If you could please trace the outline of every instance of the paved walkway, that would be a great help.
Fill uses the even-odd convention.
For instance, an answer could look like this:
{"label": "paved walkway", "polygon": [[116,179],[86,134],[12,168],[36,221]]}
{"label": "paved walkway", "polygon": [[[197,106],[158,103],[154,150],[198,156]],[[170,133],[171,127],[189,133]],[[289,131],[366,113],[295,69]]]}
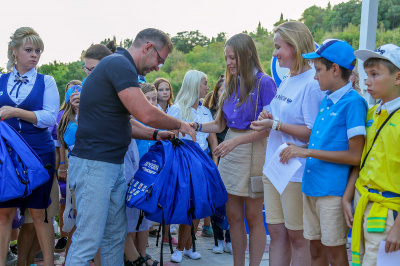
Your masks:
{"label": "paved walkway", "polygon": [[[215,254],[211,251],[214,245],[214,239],[207,237],[202,237],[200,230],[196,234],[197,239],[196,242],[196,249],[202,256],[202,258],[198,260],[192,260],[188,258],[184,257],[181,263],[177,264],[170,261],[170,251],[168,245],[164,245],[164,265],[167,266],[179,265],[184,266],[214,266],[212,265],[221,266],[229,266],[233,265],[233,257],[230,253],[219,254]],[[149,237],[149,246],[147,249],[147,253],[151,255],[153,259],[160,260],[160,246],[156,247],[156,238]],[[268,236],[267,245],[260,266],[269,266],[269,238]],[[65,252],[62,252],[59,260],[55,261],[55,265],[61,265],[64,261]],[[246,260],[245,265],[249,265],[249,255],[247,250],[246,252]],[[348,249],[349,261],[351,260],[351,253]],[[39,265],[44,265],[40,262],[35,262]],[[91,263],[91,266],[95,265]],[[174,237],[177,238],[176,234]]]}

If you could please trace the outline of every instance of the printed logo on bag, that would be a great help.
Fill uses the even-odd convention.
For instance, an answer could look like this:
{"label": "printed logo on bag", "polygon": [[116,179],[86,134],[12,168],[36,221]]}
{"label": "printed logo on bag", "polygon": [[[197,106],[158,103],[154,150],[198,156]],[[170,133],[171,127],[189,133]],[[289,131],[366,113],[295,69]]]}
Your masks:
{"label": "printed logo on bag", "polygon": [[152,160],[152,162],[146,162],[142,167],[143,171],[144,171],[150,174],[155,174],[157,173],[159,169],[159,165],[157,164],[155,160]]}
{"label": "printed logo on bag", "polygon": [[141,183],[138,188],[139,191],[143,186],[143,183]]}
{"label": "printed logo on bag", "polygon": [[129,201],[131,200],[132,196],[132,194],[129,194],[128,196],[127,194],[126,201],[130,202]]}
{"label": "printed logo on bag", "polygon": [[135,196],[141,191],[137,190],[139,191],[137,191],[132,195]]}
{"label": "printed logo on bag", "polygon": [[366,123],[366,127],[371,127],[373,123],[374,120],[372,118],[371,120],[367,120]]}
{"label": "printed logo on bag", "polygon": [[134,187],[137,187],[139,185],[139,181],[136,181],[136,184],[135,182]]}
{"label": "printed logo on bag", "polygon": [[141,191],[144,192],[146,190],[147,186],[145,185],[142,189]]}
{"label": "printed logo on bag", "polygon": [[331,111],[330,116],[337,116],[337,113],[332,112]]}
{"label": "printed logo on bag", "polygon": [[390,122],[389,121],[389,125],[392,126],[396,126],[396,125]]}
{"label": "printed logo on bag", "polygon": [[131,181],[130,181],[128,186],[131,186],[135,181],[135,179],[133,177]]}

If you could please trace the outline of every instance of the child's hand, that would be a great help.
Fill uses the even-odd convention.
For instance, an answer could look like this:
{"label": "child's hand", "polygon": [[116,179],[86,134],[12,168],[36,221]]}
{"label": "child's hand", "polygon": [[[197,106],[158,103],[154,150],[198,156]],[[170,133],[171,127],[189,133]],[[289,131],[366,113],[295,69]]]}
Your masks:
{"label": "child's hand", "polygon": [[345,219],[346,223],[349,228],[352,228],[353,220],[352,203],[352,199],[349,200],[344,197],[342,199],[342,206]]}
{"label": "child's hand", "polygon": [[263,110],[259,115],[258,120],[260,121],[264,119],[269,119],[273,120],[273,118],[272,114],[267,111],[268,110]]}
{"label": "child's hand", "polygon": [[293,157],[297,157],[304,158],[308,157],[308,154],[309,150],[304,148],[302,148],[296,145],[289,145],[289,146],[281,151],[280,156],[280,162],[283,163],[288,163],[289,159]]}
{"label": "child's hand", "polygon": [[391,229],[390,230],[387,237],[386,242],[385,249],[386,253],[392,252],[396,251],[400,249],[400,229],[398,224],[400,224],[399,221],[396,225],[396,221],[395,223]]}
{"label": "child's hand", "polygon": [[251,122],[250,127],[252,129],[259,132],[272,128],[273,120],[269,119],[264,119],[260,121],[255,121]]}

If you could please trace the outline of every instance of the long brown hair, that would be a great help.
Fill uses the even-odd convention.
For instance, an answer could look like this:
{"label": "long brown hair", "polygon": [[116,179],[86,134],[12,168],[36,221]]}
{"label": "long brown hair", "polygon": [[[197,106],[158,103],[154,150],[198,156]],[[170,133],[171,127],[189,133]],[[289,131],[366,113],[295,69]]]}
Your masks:
{"label": "long brown hair", "polygon": [[65,142],[63,137],[67,128],[68,125],[71,121],[77,124],[78,123],[75,118],[75,112],[71,104],[71,102],[69,102],[66,107],[64,114],[63,114],[58,127],[57,134],[57,138],[61,145],[66,149],[68,149],[68,147]]}
{"label": "long brown hair", "polygon": [[225,75],[221,75],[217,81],[212,92],[209,92],[206,96],[203,103],[204,106],[209,109],[213,112],[217,112],[218,108],[219,99],[218,97],[218,93],[219,89],[223,86],[225,79]]}
{"label": "long brown hair", "polygon": [[[220,126],[223,120],[222,109],[223,103],[227,100],[231,98],[233,93],[236,92],[236,97],[239,97],[238,107],[239,106],[246,102],[250,94],[254,89],[257,80],[254,71],[255,68],[265,73],[262,67],[254,41],[248,34],[240,33],[233,36],[226,42],[225,47],[229,47],[233,50],[237,64],[237,72],[234,76],[228,67],[226,69],[225,89],[221,97],[217,115],[215,120]],[[238,78],[240,74],[240,92],[237,91]]]}
{"label": "long brown hair", "polygon": [[172,102],[174,97],[173,96],[173,91],[171,83],[166,79],[164,78],[157,78],[153,83],[153,84],[155,87],[158,93],[158,88],[160,84],[164,82],[168,84],[170,88],[170,97],[168,101],[167,100],[168,106],[170,106],[174,103]]}

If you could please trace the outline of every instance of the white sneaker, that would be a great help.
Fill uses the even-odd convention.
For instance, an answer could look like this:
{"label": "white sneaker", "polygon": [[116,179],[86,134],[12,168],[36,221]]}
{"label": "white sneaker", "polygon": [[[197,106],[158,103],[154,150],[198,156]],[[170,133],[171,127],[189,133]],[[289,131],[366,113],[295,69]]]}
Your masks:
{"label": "white sneaker", "polygon": [[171,235],[175,235],[178,234],[178,226],[177,224],[174,224],[170,225],[170,231]]}
{"label": "white sneaker", "polygon": [[184,251],[183,251],[185,256],[189,257],[191,259],[196,260],[201,258],[201,254],[200,253],[196,251],[197,252],[193,252],[193,250],[192,249],[188,250],[184,249]]}
{"label": "white sneaker", "polygon": [[178,263],[182,261],[183,253],[183,251],[180,251],[176,249],[172,255],[171,256],[171,261],[174,262]]}
{"label": "white sneaker", "polygon": [[218,246],[214,246],[213,249],[213,253],[218,254],[223,254],[224,252],[224,241],[222,240],[218,240]]}
{"label": "white sneaker", "polygon": [[229,243],[226,243],[224,248],[224,252],[229,253],[233,255],[232,243],[231,242],[227,242]]}

